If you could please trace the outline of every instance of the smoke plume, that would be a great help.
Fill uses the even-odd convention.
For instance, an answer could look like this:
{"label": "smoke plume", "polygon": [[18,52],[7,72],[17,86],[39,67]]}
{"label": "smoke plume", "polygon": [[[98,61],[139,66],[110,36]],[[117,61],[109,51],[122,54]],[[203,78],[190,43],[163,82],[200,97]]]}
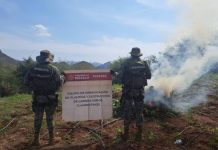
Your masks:
{"label": "smoke plume", "polygon": [[[177,96],[172,99],[172,103],[177,110],[185,111],[189,108],[205,101],[207,93],[203,88],[199,89],[195,89],[196,92],[187,92],[187,91],[193,83],[198,78],[209,71],[212,65],[218,62],[218,33],[217,29],[218,25],[218,1],[214,0],[169,0],[170,4],[178,9],[180,22],[181,25],[179,26],[175,37],[173,42],[177,44],[172,44],[160,55],[158,59],[159,63],[155,64],[151,67],[153,71],[153,77],[149,84],[153,86],[161,93],[166,97],[172,97],[175,91]],[[188,95],[184,96],[185,91]]]}
{"label": "smoke plume", "polygon": [[216,0],[167,0],[172,7],[175,7],[176,10],[178,15],[177,17],[178,19],[178,25],[179,23],[177,30],[175,34],[176,35],[176,39],[187,38],[191,38],[189,37],[196,39],[198,42],[203,43],[212,40],[213,37],[216,36],[218,29],[218,1]]}

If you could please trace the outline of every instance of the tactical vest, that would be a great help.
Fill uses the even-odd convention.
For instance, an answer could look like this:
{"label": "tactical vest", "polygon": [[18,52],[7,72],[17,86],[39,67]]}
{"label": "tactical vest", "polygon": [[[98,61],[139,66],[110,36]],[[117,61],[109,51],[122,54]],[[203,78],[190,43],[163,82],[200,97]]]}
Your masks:
{"label": "tactical vest", "polygon": [[131,88],[140,88],[144,87],[147,83],[146,74],[145,62],[140,60],[134,60],[127,62],[127,64],[125,73],[126,79],[125,77],[124,83],[125,85]]}
{"label": "tactical vest", "polygon": [[31,87],[33,91],[37,94],[47,95],[48,94],[54,94],[57,89],[57,84],[54,77],[54,71],[55,71],[52,65],[46,64],[48,65],[38,65],[31,69],[30,75],[31,81]]}

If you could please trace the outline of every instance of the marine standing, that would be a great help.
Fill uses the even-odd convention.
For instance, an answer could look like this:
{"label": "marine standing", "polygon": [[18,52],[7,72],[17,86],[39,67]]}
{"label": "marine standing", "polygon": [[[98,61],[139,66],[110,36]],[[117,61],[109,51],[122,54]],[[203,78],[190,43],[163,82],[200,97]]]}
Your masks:
{"label": "marine standing", "polygon": [[49,142],[48,140],[49,145],[52,145],[54,136],[53,129],[54,131],[53,122],[53,116],[58,103],[58,94],[56,93],[61,86],[63,82],[63,79],[59,72],[59,71],[56,67],[51,64],[54,58],[54,56],[50,51],[46,50],[42,50],[39,54],[41,55],[36,57],[37,64],[28,71],[26,75],[24,80],[24,84],[30,88],[33,92],[32,97],[33,98],[32,105],[32,109],[35,115],[34,116],[34,136],[33,145],[39,145],[39,136],[43,118],[44,110],[46,114],[46,115],[47,129],[48,127],[49,135]]}
{"label": "marine standing", "polygon": [[136,140],[140,141],[142,136],[143,124],[143,118],[144,98],[144,88],[147,84],[147,79],[151,79],[151,73],[148,64],[140,59],[140,56],[142,56],[142,52],[141,54],[140,49],[141,48],[135,47],[130,51],[131,57],[129,58],[122,64],[121,69],[121,82],[123,86],[122,94],[123,96],[123,108],[124,128],[124,134],[122,135],[123,139],[123,140],[127,140],[129,136],[129,126],[131,122],[132,115],[135,114],[135,119],[137,128],[136,137],[135,135]]}

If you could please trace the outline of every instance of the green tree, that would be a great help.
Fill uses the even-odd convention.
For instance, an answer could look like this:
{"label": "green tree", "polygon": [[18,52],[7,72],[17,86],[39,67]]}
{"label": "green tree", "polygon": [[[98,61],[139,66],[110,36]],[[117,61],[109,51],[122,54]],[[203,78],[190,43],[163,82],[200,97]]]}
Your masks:
{"label": "green tree", "polygon": [[17,93],[19,88],[18,87],[18,81],[16,77],[14,70],[13,72],[10,72],[6,73],[2,76],[2,80],[0,82],[0,92],[1,90],[0,95],[3,96],[7,96]]}
{"label": "green tree", "polygon": [[[112,62],[110,66],[110,69],[114,71],[115,72],[116,72],[120,73],[121,69],[121,65],[126,61],[127,57],[121,58],[120,56],[120,58]],[[121,83],[119,76],[114,76],[113,79],[113,83]]]}
{"label": "green tree", "polygon": [[70,70],[71,68],[71,64],[70,66],[67,62],[63,61],[59,61],[61,62],[55,62],[54,65],[61,71],[59,72],[63,72],[65,70]]}
{"label": "green tree", "polygon": [[157,57],[153,55],[152,55],[145,57],[145,59],[149,66],[150,65],[153,63],[158,63]]}
{"label": "green tree", "polygon": [[23,60],[23,62],[19,64],[16,71],[16,75],[18,80],[19,86],[20,91],[18,92],[27,92],[28,90],[24,85],[23,83],[24,79],[25,76],[28,70],[34,66],[36,62],[30,57],[28,58]]}
{"label": "green tree", "polygon": [[9,66],[1,61],[0,62],[0,97],[6,96],[16,93],[18,88],[18,84],[17,79],[16,77],[14,68]]}

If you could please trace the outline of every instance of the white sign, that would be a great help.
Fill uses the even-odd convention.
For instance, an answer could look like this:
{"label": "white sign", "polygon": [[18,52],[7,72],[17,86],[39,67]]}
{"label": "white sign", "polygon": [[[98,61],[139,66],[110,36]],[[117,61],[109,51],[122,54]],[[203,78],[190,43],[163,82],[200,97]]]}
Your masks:
{"label": "white sign", "polygon": [[67,71],[65,72],[66,82],[63,87],[63,91],[62,112],[62,117],[64,121],[76,121],[91,120],[108,119],[112,117],[112,78],[109,70],[73,70],[71,71]]}

